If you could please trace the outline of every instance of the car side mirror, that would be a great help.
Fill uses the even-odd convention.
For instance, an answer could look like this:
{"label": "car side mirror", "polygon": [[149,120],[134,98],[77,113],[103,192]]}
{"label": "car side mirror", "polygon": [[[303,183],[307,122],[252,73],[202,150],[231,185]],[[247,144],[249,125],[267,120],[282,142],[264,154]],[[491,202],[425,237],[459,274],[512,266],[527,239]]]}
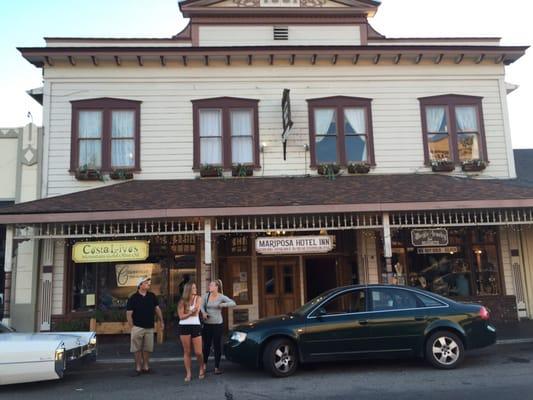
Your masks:
{"label": "car side mirror", "polygon": [[317,309],[316,314],[317,318],[319,318],[319,319],[327,314],[326,309],[322,307],[321,307]]}

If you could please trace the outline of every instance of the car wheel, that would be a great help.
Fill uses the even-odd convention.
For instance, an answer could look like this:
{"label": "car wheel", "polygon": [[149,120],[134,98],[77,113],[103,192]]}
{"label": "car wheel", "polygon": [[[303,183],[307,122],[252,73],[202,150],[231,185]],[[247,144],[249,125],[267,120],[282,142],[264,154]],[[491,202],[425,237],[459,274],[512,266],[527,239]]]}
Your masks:
{"label": "car wheel", "polygon": [[446,331],[439,331],[432,334],[427,341],[425,354],[427,361],[435,367],[441,369],[453,369],[459,366],[463,362],[465,350],[463,342],[459,336],[453,333]]}
{"label": "car wheel", "polygon": [[282,338],[278,339],[275,339],[268,343],[263,354],[263,367],[275,377],[286,377],[291,375],[296,371],[298,364],[298,358],[296,346],[294,344],[291,340]]}

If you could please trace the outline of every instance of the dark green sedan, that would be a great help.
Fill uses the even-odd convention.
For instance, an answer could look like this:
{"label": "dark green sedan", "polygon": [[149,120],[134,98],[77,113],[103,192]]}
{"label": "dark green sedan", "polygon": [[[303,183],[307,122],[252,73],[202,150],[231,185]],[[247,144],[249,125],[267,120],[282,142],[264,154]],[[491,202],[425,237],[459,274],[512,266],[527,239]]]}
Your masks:
{"label": "dark green sedan", "polygon": [[429,292],[403,286],[381,285],[359,285],[333,289],[324,293],[290,314],[263,319],[235,327],[229,334],[224,349],[226,358],[231,361],[257,367],[263,367],[275,377],[285,377],[293,374],[301,363],[369,358],[414,356],[423,357],[435,367],[445,369],[457,368],[463,360],[465,351],[494,344],[496,340],[496,329],[490,324],[488,310],[480,305],[460,303]]}

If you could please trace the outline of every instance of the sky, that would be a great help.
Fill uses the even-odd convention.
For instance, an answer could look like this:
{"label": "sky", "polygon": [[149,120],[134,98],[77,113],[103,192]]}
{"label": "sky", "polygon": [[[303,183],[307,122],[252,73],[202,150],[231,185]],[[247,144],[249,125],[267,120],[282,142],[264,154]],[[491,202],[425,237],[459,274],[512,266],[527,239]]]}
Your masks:
{"label": "sky", "polygon": [[[16,47],[44,46],[44,37],[169,37],[177,33],[188,23],[180,14],[176,0],[2,0],[0,9],[0,128],[21,126],[31,121],[40,125],[42,121],[42,109],[25,91],[42,85],[41,70],[34,67],[22,58]],[[389,37],[501,37],[503,45],[533,45],[533,0],[382,0],[378,13],[371,21],[375,29]],[[529,49],[525,56],[506,69],[506,81],[520,86],[518,90],[508,96],[508,102],[513,144],[513,148],[533,148],[533,132],[530,121],[530,115],[533,110],[533,49]]]}

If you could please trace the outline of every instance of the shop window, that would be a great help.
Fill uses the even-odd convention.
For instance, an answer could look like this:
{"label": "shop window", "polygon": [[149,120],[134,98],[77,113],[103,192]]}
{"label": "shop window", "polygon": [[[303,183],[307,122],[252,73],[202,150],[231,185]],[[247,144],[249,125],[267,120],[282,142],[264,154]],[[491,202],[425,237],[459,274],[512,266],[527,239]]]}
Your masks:
{"label": "shop window", "polygon": [[229,236],[221,236],[217,238],[217,244],[218,252],[219,256],[245,256],[251,254],[251,244],[252,242],[249,235],[231,235]]}
{"label": "shop window", "polygon": [[308,100],[311,159],[311,166],[333,163],[344,166],[351,163],[364,162],[374,165],[373,138],[373,133],[371,115],[371,99],[341,96]]}
{"label": "shop window", "polygon": [[330,315],[351,313],[366,312],[366,299],[364,290],[354,290],[347,293],[344,293],[335,297],[322,306],[321,308],[325,310],[326,315]]}
{"label": "shop window", "polygon": [[472,96],[446,95],[419,99],[421,107],[424,148],[425,163],[429,164],[433,161],[449,160],[458,163],[471,160],[481,160],[488,161],[483,121],[482,104],[482,98]]}
{"label": "shop window", "polygon": [[229,169],[234,165],[250,165],[254,167],[259,167],[259,138],[258,115],[258,100],[225,97],[211,99],[193,100],[194,159],[193,164],[193,169],[200,169],[202,165],[211,165]]}
{"label": "shop window", "polygon": [[71,154],[70,170],[75,171],[79,169],[94,169],[108,171],[123,169],[138,171],[140,167],[140,101],[106,98],[72,101]]}

